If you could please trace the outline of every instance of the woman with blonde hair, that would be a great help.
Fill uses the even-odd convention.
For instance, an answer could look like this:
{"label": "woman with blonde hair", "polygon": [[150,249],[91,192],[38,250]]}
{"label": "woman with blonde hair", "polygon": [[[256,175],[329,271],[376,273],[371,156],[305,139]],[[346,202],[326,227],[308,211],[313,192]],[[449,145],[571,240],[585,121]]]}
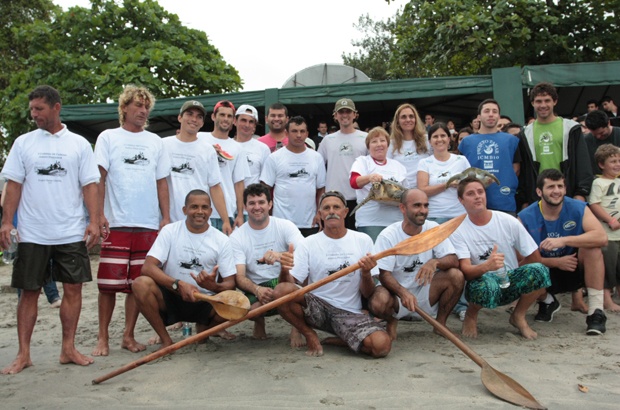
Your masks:
{"label": "woman with blonde hair", "polygon": [[412,104],[406,103],[400,105],[396,110],[392,123],[390,138],[392,145],[388,152],[388,157],[401,163],[407,169],[407,178],[406,186],[413,188],[417,187],[417,174],[419,161],[424,158],[430,156],[430,147],[426,135],[426,130],[417,110]]}

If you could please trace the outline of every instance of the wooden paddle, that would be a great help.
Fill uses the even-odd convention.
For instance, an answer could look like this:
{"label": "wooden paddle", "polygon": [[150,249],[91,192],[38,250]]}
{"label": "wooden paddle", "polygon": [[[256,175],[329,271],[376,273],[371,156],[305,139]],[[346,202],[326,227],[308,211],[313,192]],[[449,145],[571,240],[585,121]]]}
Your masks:
{"label": "wooden paddle", "polygon": [[[359,264],[357,263],[284,296],[250,311],[247,315],[242,318],[225,322],[140,358],[92,381],[93,384],[98,384],[142,365],[169,354],[189,344],[195,343],[243,321],[257,317],[308,292],[359,269]],[[433,248],[451,235],[464,219],[466,215],[462,215],[421,234],[409,238],[390,249],[381,252],[373,256],[375,260],[394,255],[403,255],[418,254]]]}
{"label": "wooden paddle", "polygon": [[229,320],[236,320],[245,316],[250,311],[250,301],[243,293],[232,290],[225,290],[213,296],[211,296],[198,292],[194,292],[194,297],[207,302],[211,304],[218,315],[223,318]]}
{"label": "wooden paddle", "polygon": [[517,382],[508,376],[498,371],[489,365],[486,361],[446,327],[437,321],[421,309],[416,308],[416,312],[425,320],[444,336],[453,343],[471,359],[482,368],[481,375],[481,379],[484,386],[494,395],[510,403],[532,409],[546,409],[524,388]]}

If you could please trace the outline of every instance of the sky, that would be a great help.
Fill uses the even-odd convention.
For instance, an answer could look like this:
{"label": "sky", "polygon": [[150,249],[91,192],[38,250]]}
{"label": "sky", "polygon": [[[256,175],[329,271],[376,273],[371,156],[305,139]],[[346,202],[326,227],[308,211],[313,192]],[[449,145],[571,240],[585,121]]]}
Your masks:
{"label": "sky", "polygon": [[[383,0],[313,0],[305,2],[293,0],[238,0],[233,2],[208,0],[202,1],[158,0],[159,4],[169,12],[177,14],[184,26],[204,31],[212,44],[219,50],[225,61],[237,69],[243,82],[243,91],[250,91],[281,87],[289,77],[309,66],[327,63],[342,64],[342,53],[355,52],[350,40],[362,38],[362,33],[353,27],[361,15],[368,14],[374,19],[378,20],[393,16],[399,8],[406,4],[407,0],[392,0],[389,5]],[[89,0],[51,0],[65,9],[73,6],[90,7]]]}

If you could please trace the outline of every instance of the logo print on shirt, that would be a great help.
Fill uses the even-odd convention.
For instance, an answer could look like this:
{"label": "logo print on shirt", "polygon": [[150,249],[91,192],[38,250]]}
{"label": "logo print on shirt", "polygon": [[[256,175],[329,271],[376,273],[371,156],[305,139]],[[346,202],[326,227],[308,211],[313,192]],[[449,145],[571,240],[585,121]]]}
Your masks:
{"label": "logo print on shirt", "polygon": [[306,168],[301,168],[301,169],[295,172],[291,173],[289,173],[289,177],[292,178],[297,178],[309,175],[309,173],[304,169]]}
{"label": "logo print on shirt", "polygon": [[35,168],[38,175],[62,176],[66,176],[67,172],[65,168],[61,166],[60,161],[56,161],[54,164],[50,164],[48,167],[44,168]]}
{"label": "logo print on shirt", "polygon": [[337,268],[332,270],[328,270],[328,275],[331,275],[343,269],[344,269],[351,265],[350,264],[348,261],[346,261]]}
{"label": "logo print on shirt", "polygon": [[353,152],[353,147],[350,143],[346,142],[342,144],[341,144],[339,148],[339,152],[341,153],[348,154]]}
{"label": "logo print on shirt", "polygon": [[172,166],[171,168],[171,172],[182,173],[192,175],[194,174],[194,170],[190,165],[189,161],[186,162],[178,166]]}
{"label": "logo print on shirt", "polygon": [[403,271],[408,273],[413,272],[418,268],[416,267],[423,265],[423,263],[418,259],[420,258],[416,258],[416,260],[414,260],[410,266],[407,266],[403,268]]}
{"label": "logo print on shirt", "polygon": [[478,256],[478,259],[481,260],[488,260],[492,252],[492,247],[490,248],[482,254]]}
{"label": "logo print on shirt", "polygon": [[137,154],[130,158],[125,158],[123,159],[124,163],[134,165],[138,165],[145,166],[149,164],[151,162],[144,156],[143,152],[139,152],[141,153]]}
{"label": "logo print on shirt", "polygon": [[491,155],[493,154],[498,155],[499,153],[499,146],[495,141],[491,140],[483,140],[478,144],[477,149],[477,155]]}
{"label": "logo print on shirt", "polygon": [[204,267],[201,263],[199,258],[195,257],[188,262],[182,262],[184,261],[179,262],[179,266],[186,269],[197,270],[194,268],[199,268],[204,269]]}

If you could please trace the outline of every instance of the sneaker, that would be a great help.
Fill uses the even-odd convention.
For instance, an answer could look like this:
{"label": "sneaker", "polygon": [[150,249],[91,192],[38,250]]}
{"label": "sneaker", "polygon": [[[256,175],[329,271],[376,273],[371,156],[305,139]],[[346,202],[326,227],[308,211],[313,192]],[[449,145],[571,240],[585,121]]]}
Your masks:
{"label": "sneaker", "polygon": [[605,323],[606,325],[606,316],[604,312],[600,309],[596,309],[593,314],[589,315],[586,319],[587,327],[586,335],[600,335],[606,332]]}
{"label": "sneaker", "polygon": [[61,299],[55,299],[50,305],[51,308],[60,308],[61,304]]}
{"label": "sneaker", "polygon": [[553,302],[549,304],[545,304],[544,302],[538,302],[539,306],[539,310],[535,317],[535,321],[540,322],[552,322],[554,314],[560,310],[561,306],[560,302],[556,298],[553,294]]}

